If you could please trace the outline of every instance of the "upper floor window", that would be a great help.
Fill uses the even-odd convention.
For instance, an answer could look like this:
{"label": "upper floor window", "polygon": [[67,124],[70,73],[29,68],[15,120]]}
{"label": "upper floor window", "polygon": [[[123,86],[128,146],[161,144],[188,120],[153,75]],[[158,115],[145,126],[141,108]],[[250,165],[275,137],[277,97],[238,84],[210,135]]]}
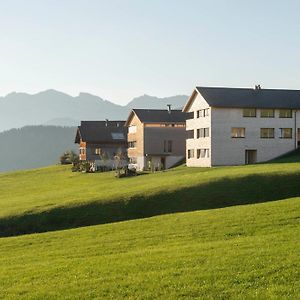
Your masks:
{"label": "upper floor window", "polygon": [[231,128],[231,137],[234,138],[245,138],[245,128]]}
{"label": "upper floor window", "polygon": [[188,130],[186,131],[187,139],[194,139],[194,130]]}
{"label": "upper floor window", "polygon": [[274,138],[274,128],[261,128],[261,138]]}
{"label": "upper floor window", "polygon": [[128,133],[136,133],[137,129],[137,126],[135,125],[131,125],[133,126],[129,126],[128,131]]}
{"label": "upper floor window", "polygon": [[101,154],[101,148],[95,148],[94,150],[94,154],[99,155]]}
{"label": "upper floor window", "polygon": [[260,114],[261,117],[264,118],[274,118],[275,114],[275,110],[273,109],[261,109]]}
{"label": "upper floor window", "polygon": [[128,143],[128,147],[131,148],[136,148],[136,141],[129,141]]}
{"label": "upper floor window", "polygon": [[206,109],[202,109],[197,111],[197,118],[204,117],[210,116],[209,115],[209,109],[208,108]]}
{"label": "upper floor window", "polygon": [[199,128],[201,129],[197,129],[197,138],[202,138],[209,137],[209,128]]}
{"label": "upper floor window", "polygon": [[256,109],[254,108],[247,108],[243,109],[243,117],[256,117]]}
{"label": "upper floor window", "polygon": [[280,138],[282,138],[291,139],[292,137],[292,128],[281,128],[279,129],[280,131]]}
{"label": "upper floor window", "polygon": [[172,151],[172,140],[165,140],[164,143],[164,152],[167,153],[171,153]]}
{"label": "upper floor window", "polygon": [[279,118],[292,118],[292,110],[290,109],[280,109],[279,112]]}

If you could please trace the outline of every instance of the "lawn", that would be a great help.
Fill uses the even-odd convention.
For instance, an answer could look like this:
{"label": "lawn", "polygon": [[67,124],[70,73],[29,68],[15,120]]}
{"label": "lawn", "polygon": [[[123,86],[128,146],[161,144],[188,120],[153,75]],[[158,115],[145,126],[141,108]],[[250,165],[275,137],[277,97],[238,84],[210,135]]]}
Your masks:
{"label": "lawn", "polygon": [[128,178],[117,179],[112,172],[106,173],[90,174],[72,173],[69,166],[56,166],[40,169],[0,174],[0,236],[6,236],[78,227],[148,217],[163,214],[225,207],[234,205],[254,203],[277,200],[300,196],[300,170],[299,155],[295,155],[273,163],[248,166],[211,168],[187,168],[183,166],[164,172],[160,172]]}
{"label": "lawn", "polygon": [[300,294],[300,254],[299,250],[300,222],[300,198],[292,198],[285,200],[185,213],[178,213],[137,220],[79,228],[75,229],[5,238],[0,239],[0,298],[9,299],[168,299],[189,299],[193,298],[212,299],[298,299]]}

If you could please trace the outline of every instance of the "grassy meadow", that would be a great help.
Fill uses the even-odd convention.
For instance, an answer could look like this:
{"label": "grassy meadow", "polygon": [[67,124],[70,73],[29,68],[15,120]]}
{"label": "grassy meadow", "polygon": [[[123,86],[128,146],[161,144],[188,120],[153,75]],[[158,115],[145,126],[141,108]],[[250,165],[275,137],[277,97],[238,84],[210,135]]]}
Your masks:
{"label": "grassy meadow", "polygon": [[56,166],[40,169],[0,174],[0,236],[6,236],[70,228],[148,217],[163,214],[225,207],[235,205],[277,200],[299,196],[300,168],[300,155],[284,158],[274,163],[235,167],[203,168],[193,168],[179,167],[168,171],[128,178],[116,179],[112,172],[91,174],[72,173],[69,166]]}
{"label": "grassy meadow", "polygon": [[86,174],[72,173],[69,167],[57,166],[40,169],[0,174],[0,256],[0,299],[227,299],[298,299],[300,294],[300,154],[294,154],[269,163],[236,167],[223,167],[206,169],[179,167],[168,171],[117,180],[112,173]]}
{"label": "grassy meadow", "polygon": [[300,260],[299,245],[300,227],[300,198],[264,203],[160,216],[144,219],[52,232],[5,238],[0,239],[0,298],[7,299],[187,299],[298,299],[300,292]]}

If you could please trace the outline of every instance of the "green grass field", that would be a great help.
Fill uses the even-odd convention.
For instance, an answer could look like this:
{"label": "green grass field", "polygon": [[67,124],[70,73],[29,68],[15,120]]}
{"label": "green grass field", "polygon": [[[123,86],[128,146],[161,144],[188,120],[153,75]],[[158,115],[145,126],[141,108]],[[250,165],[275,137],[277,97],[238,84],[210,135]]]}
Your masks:
{"label": "green grass field", "polygon": [[[249,166],[204,169],[179,167],[169,171],[120,179],[114,178],[113,173],[93,174],[71,173],[69,167],[56,166],[42,169],[0,174],[0,267],[0,299],[123,299],[167,299],[190,298],[219,299],[299,299],[300,292],[300,154],[294,154],[269,163]],[[21,235],[21,233],[44,232],[35,234]]]}

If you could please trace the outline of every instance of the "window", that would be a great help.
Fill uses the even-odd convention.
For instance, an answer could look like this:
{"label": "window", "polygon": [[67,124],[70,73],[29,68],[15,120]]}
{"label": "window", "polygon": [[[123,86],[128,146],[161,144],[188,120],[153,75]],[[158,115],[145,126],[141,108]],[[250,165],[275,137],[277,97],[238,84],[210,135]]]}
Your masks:
{"label": "window", "polygon": [[247,109],[243,109],[243,117],[256,117],[256,109],[254,108],[245,108]]}
{"label": "window", "polygon": [[292,137],[292,128],[281,128],[279,129],[280,131],[280,138],[289,139],[293,138]]}
{"label": "window", "polygon": [[292,110],[290,109],[280,109],[279,112],[279,118],[292,118]]}
{"label": "window", "polygon": [[193,158],[194,158],[194,149],[189,149],[188,152],[188,159]]}
{"label": "window", "polygon": [[95,148],[94,150],[94,154],[99,155],[101,154],[101,148]]}
{"label": "window", "polygon": [[85,148],[80,148],[79,151],[80,154],[83,155],[85,154]]}
{"label": "window", "polygon": [[261,118],[274,118],[275,113],[274,109],[261,109],[261,110],[260,114]]}
{"label": "window", "polygon": [[209,115],[209,109],[208,108],[206,109],[198,110],[197,113],[197,118],[204,117],[210,116]]}
{"label": "window", "polygon": [[135,125],[131,125],[130,127],[129,125],[128,132],[129,133],[136,133],[137,129],[137,126]]}
{"label": "window", "polygon": [[245,128],[231,128],[231,137],[234,138],[245,138]]}
{"label": "window", "polygon": [[194,130],[188,130],[186,131],[187,139],[194,139]]}
{"label": "window", "polygon": [[197,138],[202,138],[209,137],[209,128],[199,128],[201,129],[197,129]]}
{"label": "window", "polygon": [[132,141],[128,142],[128,147],[131,148],[136,148],[136,141]]}
{"label": "window", "polygon": [[274,128],[261,128],[261,138],[274,138]]}
{"label": "window", "polygon": [[197,149],[197,159],[202,158],[209,158],[209,149]]}
{"label": "window", "polygon": [[172,151],[172,140],[165,140],[164,143],[164,152],[167,153],[171,153]]}

